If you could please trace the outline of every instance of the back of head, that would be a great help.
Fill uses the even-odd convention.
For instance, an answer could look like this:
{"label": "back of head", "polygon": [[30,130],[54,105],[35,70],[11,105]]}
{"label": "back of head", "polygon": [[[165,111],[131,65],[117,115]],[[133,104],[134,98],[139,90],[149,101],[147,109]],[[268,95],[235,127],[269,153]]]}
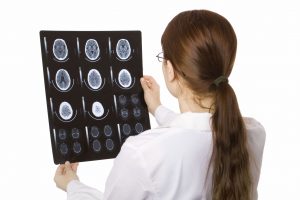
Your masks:
{"label": "back of head", "polygon": [[235,33],[230,23],[222,16],[216,13],[205,10],[193,10],[180,13],[171,20],[163,33],[161,41],[165,59],[169,60],[172,64],[177,75],[180,76],[197,97],[201,107],[201,99],[208,96],[213,98],[214,102],[212,106],[213,113],[212,120],[213,144],[213,152],[211,162],[213,167],[212,188],[212,193],[213,199],[220,199],[224,200],[229,199],[250,199],[251,186],[251,182],[249,162],[249,155],[246,144],[247,137],[242,117],[240,112],[235,94],[227,79],[231,73],[235,58],[237,45],[237,41]]}

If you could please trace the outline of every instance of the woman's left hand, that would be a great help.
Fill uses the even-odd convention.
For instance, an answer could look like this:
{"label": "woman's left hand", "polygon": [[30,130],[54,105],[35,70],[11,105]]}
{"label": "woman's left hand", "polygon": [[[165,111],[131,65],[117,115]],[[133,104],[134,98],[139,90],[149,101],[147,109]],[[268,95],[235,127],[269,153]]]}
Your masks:
{"label": "woman's left hand", "polygon": [[57,187],[65,191],[66,191],[67,185],[73,180],[79,180],[78,176],[77,175],[77,170],[79,163],[71,163],[68,161],[66,161],[65,164],[63,164],[59,165],[57,169],[55,174],[54,179],[55,182]]}

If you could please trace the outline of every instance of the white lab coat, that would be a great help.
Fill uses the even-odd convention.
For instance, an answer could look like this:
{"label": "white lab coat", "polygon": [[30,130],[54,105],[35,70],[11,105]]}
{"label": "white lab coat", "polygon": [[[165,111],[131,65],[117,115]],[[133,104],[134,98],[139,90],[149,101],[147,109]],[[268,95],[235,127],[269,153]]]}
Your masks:
{"label": "white lab coat", "polygon": [[[140,200],[144,199],[163,200],[187,200],[200,199],[202,200],[211,199],[210,191],[211,185],[212,171],[208,170],[212,149],[212,140],[210,124],[211,113],[191,113],[191,112],[176,114],[163,106],[159,106],[155,112],[155,117],[159,125],[158,128],[146,131],[137,136],[129,137],[123,145],[119,154],[114,161],[113,167],[107,180],[104,193],[85,185],[78,181],[71,181],[67,187],[67,194],[68,200]],[[265,131],[261,124],[252,118],[244,118],[247,130],[249,150],[252,157],[251,162],[251,171],[253,179],[253,199],[257,199],[257,186],[259,179],[262,160],[263,150],[265,142]]]}

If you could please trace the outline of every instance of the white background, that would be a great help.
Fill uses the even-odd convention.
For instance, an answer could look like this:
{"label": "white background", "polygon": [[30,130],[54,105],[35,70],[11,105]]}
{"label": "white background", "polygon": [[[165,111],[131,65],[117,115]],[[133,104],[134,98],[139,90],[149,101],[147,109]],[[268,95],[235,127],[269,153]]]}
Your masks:
{"label": "white background", "polygon": [[[160,37],[167,24],[178,12],[189,9],[208,9],[219,13],[224,16],[232,23],[238,38],[238,51],[235,66],[230,79],[230,83],[235,89],[243,115],[255,117],[266,127],[267,135],[261,177],[259,185],[259,199],[265,200],[274,199],[299,199],[300,162],[299,121],[300,83],[299,62],[300,44],[300,15],[298,3],[291,1],[210,1],[181,1],[177,0],[151,1],[74,1],[53,0],[49,1],[15,1],[11,0],[0,3],[0,106],[0,120],[1,128],[0,137],[0,199],[66,199],[65,193],[57,189],[53,181],[53,177],[56,167],[53,163],[50,142],[42,65],[39,35],[39,30],[141,30],[143,39],[143,55],[144,73],[152,75],[161,83],[162,102],[174,110],[178,110],[176,102],[168,93],[163,82],[160,63],[156,60],[155,55],[161,51],[160,42]],[[82,181],[103,191],[106,178],[112,165],[113,160],[80,163],[79,175]],[[151,117],[152,127],[157,125]]]}

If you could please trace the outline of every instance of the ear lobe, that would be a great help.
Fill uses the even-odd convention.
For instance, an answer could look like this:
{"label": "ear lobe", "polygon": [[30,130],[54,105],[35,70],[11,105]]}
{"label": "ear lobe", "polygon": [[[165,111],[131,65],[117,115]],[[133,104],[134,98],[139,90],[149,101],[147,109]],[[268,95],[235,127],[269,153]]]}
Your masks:
{"label": "ear lobe", "polygon": [[166,69],[168,81],[170,81],[170,82],[174,80],[175,78],[175,74],[174,69],[172,63],[168,60],[167,59],[166,68]]}

